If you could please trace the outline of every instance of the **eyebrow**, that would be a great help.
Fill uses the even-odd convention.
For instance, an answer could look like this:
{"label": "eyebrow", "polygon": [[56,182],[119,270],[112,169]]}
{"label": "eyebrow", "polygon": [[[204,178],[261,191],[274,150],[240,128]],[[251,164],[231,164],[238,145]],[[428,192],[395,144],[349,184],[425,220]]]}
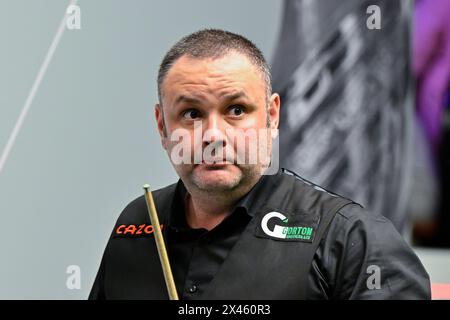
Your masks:
{"label": "eyebrow", "polygon": [[183,102],[191,104],[199,104],[203,101],[201,100],[196,98],[190,97],[183,95],[181,95],[176,99],[175,104],[176,105]]}
{"label": "eyebrow", "polygon": [[229,101],[231,101],[242,97],[247,98],[249,98],[248,97],[244,91],[240,91],[235,93],[224,95],[223,98]]}
{"label": "eyebrow", "polygon": [[[197,98],[191,97],[184,95],[180,95],[175,101],[175,105],[176,105],[183,102],[185,103],[194,104],[200,104],[204,101],[202,100]],[[223,100],[231,101],[242,97],[247,98],[248,98],[244,91],[241,91],[233,93],[222,96]]]}

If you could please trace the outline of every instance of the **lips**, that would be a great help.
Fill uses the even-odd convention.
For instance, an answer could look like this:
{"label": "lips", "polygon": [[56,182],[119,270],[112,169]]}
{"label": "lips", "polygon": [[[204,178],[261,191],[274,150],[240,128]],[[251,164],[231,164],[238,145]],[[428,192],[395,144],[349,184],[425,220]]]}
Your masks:
{"label": "lips", "polygon": [[228,165],[232,165],[233,164],[232,162],[225,159],[220,159],[222,160],[213,160],[209,161],[209,163],[204,160],[199,164],[206,167],[216,168],[220,168],[224,167]]}
{"label": "lips", "polygon": [[205,164],[229,164],[231,163],[226,160],[215,160],[213,161],[203,161],[200,163]]}
{"label": "lips", "polygon": [[209,163],[211,164],[205,163],[201,163],[202,166],[209,167],[220,168],[224,167],[231,164],[227,163]]}

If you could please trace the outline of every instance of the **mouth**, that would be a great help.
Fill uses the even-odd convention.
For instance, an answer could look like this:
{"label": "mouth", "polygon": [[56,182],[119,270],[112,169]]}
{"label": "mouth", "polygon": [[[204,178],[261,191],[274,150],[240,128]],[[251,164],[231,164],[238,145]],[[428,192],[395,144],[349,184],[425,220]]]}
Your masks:
{"label": "mouth", "polygon": [[199,165],[200,165],[207,168],[216,169],[220,169],[232,164],[231,162],[224,159],[220,160],[217,160],[205,162],[207,161],[203,160]]}

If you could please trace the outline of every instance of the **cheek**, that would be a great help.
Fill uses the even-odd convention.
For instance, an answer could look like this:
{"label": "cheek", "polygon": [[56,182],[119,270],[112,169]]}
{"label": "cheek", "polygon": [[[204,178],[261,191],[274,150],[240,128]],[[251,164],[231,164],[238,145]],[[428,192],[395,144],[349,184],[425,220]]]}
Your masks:
{"label": "cheek", "polygon": [[166,144],[167,146],[166,150],[169,156],[173,161],[172,157],[177,156],[181,157],[185,160],[191,159],[192,160],[194,156],[195,150],[201,150],[202,143],[201,142],[201,132],[200,135],[200,139],[195,135],[199,132],[194,133],[194,131],[185,129],[178,128],[177,130],[168,133],[166,140]]}
{"label": "cheek", "polygon": [[251,117],[249,117],[248,125],[254,128],[262,128],[266,127],[268,113],[267,115],[267,110],[265,107],[258,110],[258,111],[253,113]]}

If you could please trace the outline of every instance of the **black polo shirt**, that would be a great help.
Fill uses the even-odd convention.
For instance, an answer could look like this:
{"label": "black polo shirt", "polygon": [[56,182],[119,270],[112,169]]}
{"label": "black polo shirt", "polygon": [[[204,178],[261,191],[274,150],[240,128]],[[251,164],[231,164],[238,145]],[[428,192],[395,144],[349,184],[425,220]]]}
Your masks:
{"label": "black polo shirt", "polygon": [[[418,258],[387,219],[380,215],[369,214],[359,206],[346,205],[335,214],[313,257],[306,283],[306,298],[311,299],[429,299],[431,295],[429,277]],[[180,299],[199,299],[220,269],[234,245],[237,243],[247,225],[254,219],[255,210],[263,206],[276,187],[280,195],[289,194],[293,175],[298,183],[312,184],[289,170],[282,169],[275,175],[262,176],[256,185],[235,206],[231,214],[212,230],[190,228],[186,222],[184,206],[187,191],[181,180],[177,182],[171,204],[165,207],[166,212],[159,212],[160,216],[167,217],[164,232],[171,266]],[[90,294],[89,299],[101,299],[108,298],[108,289],[114,286],[115,279],[105,277],[106,268],[117,268],[121,266],[108,266],[109,256],[121,253],[106,250],[101,265]],[[382,286],[377,286],[376,281],[370,284],[373,267],[377,268],[382,278]],[[131,296],[126,298],[136,298],[145,297],[145,284]],[[127,243],[126,248],[121,246],[120,250],[133,250],[133,243]],[[134,206],[130,204],[124,212],[132,213]],[[131,276],[137,273],[132,270],[123,270]],[[134,268],[134,264],[128,262],[128,269]],[[141,262],[136,258],[136,269]],[[136,248],[144,244],[135,242]],[[255,268],[265,268],[256,264]],[[313,186],[319,190],[325,191],[317,186]],[[284,201],[281,196],[277,201]]]}
{"label": "black polo shirt", "polygon": [[[176,189],[175,198],[169,217],[167,234],[168,252],[177,289],[179,296],[185,299],[190,299],[202,293],[206,285],[211,281],[229,252],[253,216],[250,203],[258,192],[257,188],[253,188],[250,192],[235,205],[235,210],[213,229],[209,231],[205,229],[193,229],[189,227],[186,221],[185,208],[185,199],[187,192],[183,183],[180,179]],[[264,177],[260,180],[263,184]]]}

